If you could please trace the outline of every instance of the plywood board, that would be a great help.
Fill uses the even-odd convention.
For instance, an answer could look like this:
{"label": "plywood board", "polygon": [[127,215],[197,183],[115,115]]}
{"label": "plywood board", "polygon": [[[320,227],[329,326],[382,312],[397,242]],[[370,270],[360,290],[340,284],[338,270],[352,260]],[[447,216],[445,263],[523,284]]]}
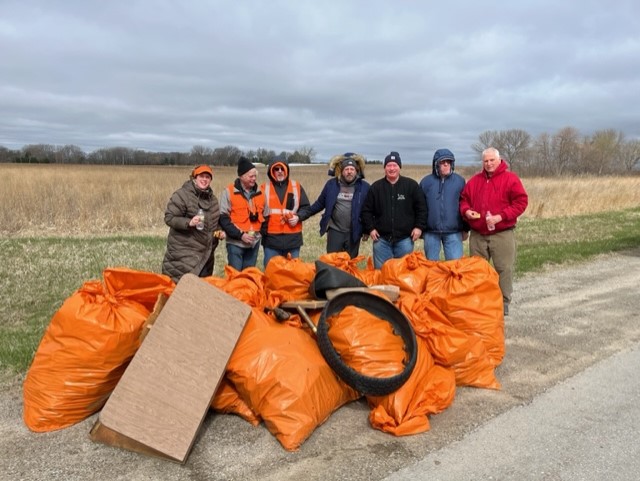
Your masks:
{"label": "plywood board", "polygon": [[[223,375],[228,361],[251,311],[250,307],[193,275],[187,273],[180,281],[162,309],[149,332],[99,416],[102,432],[110,431],[111,437],[96,440],[146,453],[156,452],[181,463],[185,461]],[[119,445],[112,437],[124,436]],[[145,449],[136,449],[138,442]]]}

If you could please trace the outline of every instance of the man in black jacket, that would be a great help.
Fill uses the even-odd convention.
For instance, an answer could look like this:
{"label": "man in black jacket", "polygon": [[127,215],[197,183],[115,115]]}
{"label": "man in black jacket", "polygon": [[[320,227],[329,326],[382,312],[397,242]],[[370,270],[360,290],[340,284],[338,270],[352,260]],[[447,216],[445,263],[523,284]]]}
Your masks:
{"label": "man in black jacket", "polygon": [[373,242],[374,267],[379,270],[387,259],[400,258],[412,252],[414,248],[414,242],[421,237],[426,227],[426,218],[427,212],[424,194],[415,180],[400,175],[401,165],[401,159],[398,153],[392,151],[384,160],[385,177],[373,183],[370,188],[361,213],[363,232],[368,233]]}

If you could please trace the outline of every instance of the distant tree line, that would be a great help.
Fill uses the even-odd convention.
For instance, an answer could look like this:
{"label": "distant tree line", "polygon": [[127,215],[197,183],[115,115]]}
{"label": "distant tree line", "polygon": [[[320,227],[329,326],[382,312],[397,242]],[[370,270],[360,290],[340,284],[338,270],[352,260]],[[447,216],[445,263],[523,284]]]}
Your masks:
{"label": "distant tree line", "polygon": [[234,146],[227,146],[214,149],[199,145],[194,146],[189,153],[179,152],[152,152],[124,147],[117,147],[101,148],[87,154],[81,149],[74,145],[59,146],[47,144],[29,144],[18,150],[11,150],[0,145],[0,162],[58,164],[142,165],[187,165],[208,164],[214,166],[230,166],[237,165],[239,158],[244,155],[256,163],[266,164],[277,155],[283,156],[291,163],[300,163],[305,164],[312,163],[316,155],[314,148],[304,147],[293,152],[283,151],[279,153],[266,149],[250,150],[245,152]]}
{"label": "distant tree line", "polygon": [[621,174],[637,172],[640,167],[640,139],[626,140],[624,133],[610,129],[598,131],[589,136],[583,136],[574,127],[565,127],[553,134],[544,133],[535,138],[525,131],[516,129],[500,131],[486,131],[479,135],[479,141],[471,147],[479,154],[486,148],[491,146],[498,149],[502,157],[508,161],[512,170],[524,175],[552,176],[574,174]]}
{"label": "distant tree line", "polygon": [[[591,135],[582,135],[574,127],[565,127],[553,134],[543,133],[534,138],[526,131],[517,129],[483,132],[471,147],[478,155],[479,162],[482,150],[491,146],[497,148],[510,165],[511,169],[523,175],[549,176],[579,174],[622,174],[640,171],[640,139],[627,140],[623,132],[610,129],[598,131]],[[214,149],[200,145],[193,146],[190,152],[153,152],[123,147],[101,148],[87,154],[75,145],[58,146],[47,144],[31,144],[14,151],[0,145],[0,162],[66,164],[153,165],[188,165],[207,164],[215,166],[237,166],[238,159],[244,155],[256,163],[266,164],[277,155],[283,156],[291,163],[309,164],[315,161],[316,153],[312,147],[303,147],[293,152],[277,152],[261,148],[244,152],[235,146],[227,146]],[[380,163],[379,159],[367,163]]]}

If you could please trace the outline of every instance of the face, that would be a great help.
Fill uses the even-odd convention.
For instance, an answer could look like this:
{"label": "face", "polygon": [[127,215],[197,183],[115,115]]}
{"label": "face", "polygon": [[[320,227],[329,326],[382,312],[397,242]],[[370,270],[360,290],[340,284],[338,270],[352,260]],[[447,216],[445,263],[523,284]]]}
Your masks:
{"label": "face", "polygon": [[211,176],[207,173],[200,173],[202,174],[197,175],[195,179],[195,183],[198,189],[202,190],[206,190],[210,185],[212,180]]}
{"label": "face", "polygon": [[283,166],[279,165],[272,168],[273,175],[276,181],[280,182],[285,180],[286,178],[286,174],[285,169]]}
{"label": "face", "polygon": [[388,162],[384,168],[385,172],[386,179],[392,182],[397,180],[399,178],[400,174],[400,167],[397,163],[393,162]]}
{"label": "face", "polygon": [[342,169],[341,175],[347,182],[351,182],[355,179],[357,175],[357,171],[355,167],[349,165]]}
{"label": "face", "polygon": [[483,163],[483,168],[487,174],[492,175],[497,169],[501,162],[500,158],[493,151],[489,151],[483,155],[482,161]]}
{"label": "face", "polygon": [[451,162],[448,160],[443,160],[445,161],[440,161],[438,164],[440,176],[446,176],[450,174],[451,172]]}
{"label": "face", "polygon": [[254,187],[257,181],[257,169],[253,168],[241,176],[240,177],[240,181],[244,189],[248,189]]}

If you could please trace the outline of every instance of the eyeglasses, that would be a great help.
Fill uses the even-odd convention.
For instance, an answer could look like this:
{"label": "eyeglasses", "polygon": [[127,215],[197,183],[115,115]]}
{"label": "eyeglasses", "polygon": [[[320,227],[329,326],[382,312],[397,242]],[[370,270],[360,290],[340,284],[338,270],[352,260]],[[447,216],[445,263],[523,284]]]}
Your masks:
{"label": "eyeglasses", "polygon": [[274,167],[273,170],[275,172],[283,172],[286,170],[282,167]]}

